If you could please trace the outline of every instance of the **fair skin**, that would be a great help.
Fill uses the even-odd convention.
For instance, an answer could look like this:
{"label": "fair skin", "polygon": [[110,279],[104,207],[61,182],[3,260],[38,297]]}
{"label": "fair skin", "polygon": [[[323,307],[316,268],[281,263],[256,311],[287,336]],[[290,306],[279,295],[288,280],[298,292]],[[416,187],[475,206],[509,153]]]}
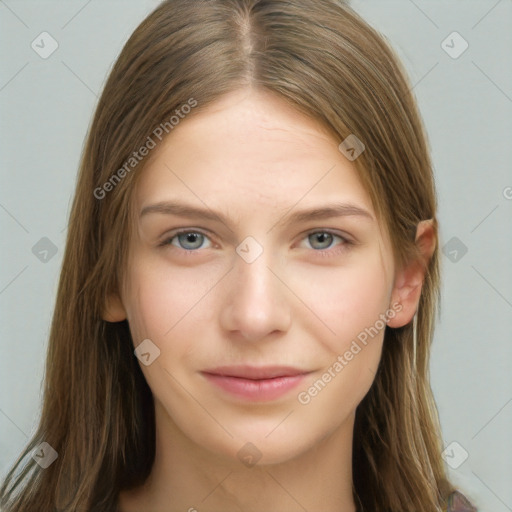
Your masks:
{"label": "fair skin", "polygon": [[[418,304],[423,276],[422,265],[414,264],[402,269],[395,268],[389,238],[376,217],[369,197],[361,184],[354,166],[338,149],[338,142],[316,122],[295,111],[281,99],[251,88],[227,95],[217,104],[182,121],[154,151],[138,182],[134,199],[135,222],[126,277],[121,293],[110,297],[103,318],[112,322],[128,319],[135,347],[148,338],[161,352],[149,366],[140,365],[154,396],[156,420],[156,458],[150,475],[144,486],[120,494],[120,512],[225,511],[354,512],[351,464],[355,409],[372,384],[380,358],[384,332],[382,327],[355,355],[333,370],[333,365],[365,328],[378,325],[379,315],[394,310],[386,325],[399,328],[412,320]],[[298,383],[277,396],[238,395],[217,385],[206,370],[237,365],[257,371],[274,365],[296,369]],[[225,215],[224,221],[169,213],[171,209],[146,207],[171,200]],[[291,220],[294,213],[337,202],[357,206],[339,216]],[[429,222],[418,225],[417,241],[426,262],[435,248],[435,235]],[[330,368],[330,381],[316,393],[314,385]],[[178,228],[192,233],[177,236]]]}

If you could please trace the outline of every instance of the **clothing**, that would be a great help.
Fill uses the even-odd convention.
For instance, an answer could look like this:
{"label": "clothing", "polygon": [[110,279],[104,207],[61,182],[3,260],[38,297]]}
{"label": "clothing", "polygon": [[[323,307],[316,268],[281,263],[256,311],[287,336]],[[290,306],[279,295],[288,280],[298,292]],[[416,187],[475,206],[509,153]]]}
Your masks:
{"label": "clothing", "polygon": [[446,512],[477,512],[477,510],[467,499],[463,494],[458,491],[454,491],[449,497]]}

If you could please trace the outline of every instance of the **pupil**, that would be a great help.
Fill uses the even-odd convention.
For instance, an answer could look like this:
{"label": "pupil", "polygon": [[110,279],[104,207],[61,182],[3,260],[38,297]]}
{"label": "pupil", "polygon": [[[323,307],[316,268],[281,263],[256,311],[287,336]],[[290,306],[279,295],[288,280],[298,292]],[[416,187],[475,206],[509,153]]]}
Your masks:
{"label": "pupil", "polygon": [[332,235],[329,233],[325,232],[315,233],[314,237],[316,237],[316,241],[320,244],[324,244],[323,247],[325,247],[325,244],[330,245]]}

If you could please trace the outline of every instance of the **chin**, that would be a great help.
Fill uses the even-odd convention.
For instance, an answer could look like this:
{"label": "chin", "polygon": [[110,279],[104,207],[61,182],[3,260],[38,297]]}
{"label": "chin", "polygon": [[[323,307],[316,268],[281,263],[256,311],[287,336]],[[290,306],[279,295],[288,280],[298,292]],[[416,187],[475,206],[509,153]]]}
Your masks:
{"label": "chin", "polygon": [[303,426],[290,424],[286,429],[278,423],[287,415],[283,414],[277,421],[262,420],[255,422],[243,422],[236,426],[232,425],[228,430],[233,434],[233,438],[224,435],[220,443],[218,438],[210,444],[204,447],[222,457],[226,457],[251,467],[255,465],[259,466],[283,464],[292,460],[311,450],[325,437],[330,433],[323,432],[306,431]]}

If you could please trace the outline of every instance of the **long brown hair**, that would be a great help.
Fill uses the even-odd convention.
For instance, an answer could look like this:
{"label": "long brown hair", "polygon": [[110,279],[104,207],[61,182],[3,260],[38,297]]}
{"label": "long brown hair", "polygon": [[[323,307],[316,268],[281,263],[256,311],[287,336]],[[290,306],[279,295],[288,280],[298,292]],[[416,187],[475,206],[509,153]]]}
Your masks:
{"label": "long brown hair", "polygon": [[[354,163],[376,211],[390,235],[397,266],[417,257],[414,235],[417,222],[431,218],[437,232],[435,190],[427,139],[406,74],[387,41],[346,5],[337,0],[169,0],[162,3],[139,26],[124,47],[109,76],[96,109],[83,152],[69,227],[48,349],[42,414],[37,431],[2,485],[0,502],[6,512],[115,511],[119,490],[141,484],[149,474],[154,457],[155,431],[153,397],[135,358],[127,321],[111,324],[101,319],[106,296],[121,287],[129,243],[130,201],[137,177],[143,171],[147,158],[128,170],[125,163],[175,111],[192,100],[198,105],[187,115],[195,115],[224,95],[245,86],[271,90],[300,111],[321,121],[339,143],[352,133],[365,143],[365,151]],[[429,382],[429,355],[439,298],[439,255],[437,247],[427,269],[417,313],[417,341],[414,345],[412,322],[404,327],[386,330],[381,363],[370,391],[357,409],[354,437],[354,495],[361,511],[440,511],[452,489],[445,475],[438,418]],[[56,462],[42,470],[30,456],[41,442],[47,442],[59,453]]]}

